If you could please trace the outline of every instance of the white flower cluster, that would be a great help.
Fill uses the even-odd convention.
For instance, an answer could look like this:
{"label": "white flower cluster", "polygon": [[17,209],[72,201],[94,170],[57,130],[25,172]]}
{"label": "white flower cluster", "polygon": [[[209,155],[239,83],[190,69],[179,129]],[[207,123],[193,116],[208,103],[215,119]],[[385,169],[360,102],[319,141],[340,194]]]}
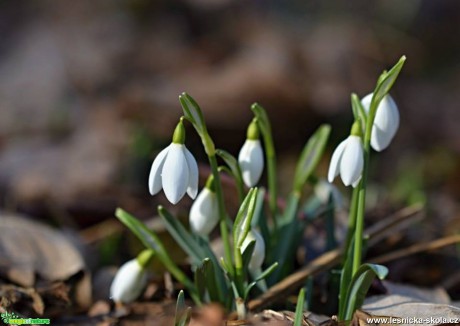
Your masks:
{"label": "white flower cluster", "polygon": [[[358,121],[353,127],[350,136],[339,144],[333,153],[330,164],[328,174],[328,181],[332,182],[339,173],[345,186],[351,185],[355,187],[360,183],[364,162],[362,138],[362,130]],[[380,103],[377,109],[371,133],[371,147],[377,151],[381,151],[388,147],[396,132],[399,126],[399,113],[396,104],[390,95],[386,95]],[[369,112],[373,94],[371,93],[364,97],[361,102],[366,112]]]}

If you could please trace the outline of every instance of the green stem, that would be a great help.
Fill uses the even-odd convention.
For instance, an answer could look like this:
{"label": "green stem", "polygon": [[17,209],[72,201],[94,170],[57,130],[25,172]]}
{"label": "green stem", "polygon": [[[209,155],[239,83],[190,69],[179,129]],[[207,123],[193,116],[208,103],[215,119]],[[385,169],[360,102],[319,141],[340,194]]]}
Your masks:
{"label": "green stem", "polygon": [[277,230],[277,191],[276,168],[276,157],[271,131],[267,131],[269,132],[263,133],[266,153],[267,163],[268,184],[269,190],[269,206],[273,221],[275,230]]}
{"label": "green stem", "polygon": [[374,99],[372,101],[367,120],[363,143],[364,151],[364,162],[362,174],[362,178],[358,186],[358,204],[356,216],[356,223],[354,245],[353,274],[354,276],[361,264],[362,256],[362,249],[363,237],[365,208],[366,190],[367,180],[369,168],[370,156],[370,146],[371,134],[374,121],[378,105]]}
{"label": "green stem", "polygon": [[344,263],[347,258],[347,256],[350,251],[349,247],[350,247],[354,232],[355,232],[356,222],[358,204],[359,196],[358,197],[359,192],[359,188],[357,187],[353,189],[353,190],[350,209],[349,214],[348,224],[348,228],[345,242],[344,251],[343,261]]}
{"label": "green stem", "polygon": [[215,153],[212,153],[212,155],[208,155],[212,173],[214,178],[214,182],[216,194],[218,201],[218,207],[220,222],[220,229],[222,240],[224,245],[225,259],[228,265],[228,266],[232,266],[231,261],[232,254],[230,245],[229,236],[226,218],[225,204],[223,196],[222,185],[218,169],[218,165]]}
{"label": "green stem", "polygon": [[240,248],[235,246],[234,250],[235,270],[235,282],[237,290],[239,297],[241,297],[244,292],[243,286],[244,281],[243,266],[243,261]]}

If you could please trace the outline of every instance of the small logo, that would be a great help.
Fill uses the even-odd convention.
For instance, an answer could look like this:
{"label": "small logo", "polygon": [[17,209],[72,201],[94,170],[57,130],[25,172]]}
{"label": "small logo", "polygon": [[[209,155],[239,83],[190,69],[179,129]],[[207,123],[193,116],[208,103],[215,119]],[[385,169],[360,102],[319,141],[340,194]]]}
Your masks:
{"label": "small logo", "polygon": [[6,311],[0,315],[3,322],[3,323],[13,325],[21,325],[42,324],[50,324],[50,319],[32,318],[19,318],[19,316],[13,312],[10,313]]}

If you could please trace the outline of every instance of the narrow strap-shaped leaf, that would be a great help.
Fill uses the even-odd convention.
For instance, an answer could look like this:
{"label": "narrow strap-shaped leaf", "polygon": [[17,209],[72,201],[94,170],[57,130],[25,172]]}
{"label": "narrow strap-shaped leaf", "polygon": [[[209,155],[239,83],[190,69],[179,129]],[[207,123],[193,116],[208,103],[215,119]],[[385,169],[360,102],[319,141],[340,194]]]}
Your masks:
{"label": "narrow strap-shaped leaf", "polygon": [[205,299],[204,296],[207,291],[211,302],[220,302],[219,289],[218,289],[215,277],[213,264],[209,258],[205,258],[200,266],[196,269],[195,274],[195,282],[198,290],[202,299]]}
{"label": "narrow strap-shaped leaf", "polygon": [[322,156],[328,140],[331,128],[329,125],[324,124],[320,126],[314,134],[310,138],[304,147],[301,154],[297,164],[294,176],[294,182],[293,191],[301,192],[303,186],[307,181],[309,177],[313,172],[318,164]]}
{"label": "narrow strap-shaped leaf", "polygon": [[296,306],[294,321],[294,326],[302,326],[304,318],[303,317],[303,311],[305,300],[305,288],[301,288],[301,289],[299,292],[298,298]]}
{"label": "narrow strap-shaped leaf", "polygon": [[347,252],[346,258],[344,261],[343,267],[341,273],[340,279],[339,302],[339,311],[338,316],[339,320],[344,320],[347,301],[348,300],[347,296],[347,292],[352,280],[353,257],[354,243],[354,234],[350,241],[349,247],[344,249],[348,251]]}
{"label": "narrow strap-shaped leaf", "polygon": [[243,266],[243,270],[246,271],[247,271],[248,266],[253,254],[255,247],[256,242],[255,240],[251,240],[245,249],[242,254]]}
{"label": "narrow strap-shaped leaf", "polygon": [[220,265],[227,275],[229,279],[233,279],[234,277],[233,267],[232,269],[231,266],[228,266],[224,258],[222,256],[220,259]]}
{"label": "narrow strap-shaped leaf", "polygon": [[260,281],[266,278],[278,267],[278,263],[276,262],[275,262],[261,273],[261,274],[257,276],[255,280],[249,284],[248,285],[245,290],[244,297],[246,300],[248,296],[253,287]]}
{"label": "narrow strap-shaped leaf", "polygon": [[263,139],[264,143],[267,166],[268,187],[269,193],[269,206],[271,214],[274,224],[274,228],[277,229],[277,213],[278,209],[277,202],[277,180],[276,157],[276,153],[272,134],[270,121],[266,112],[264,108],[257,103],[255,103],[250,107],[257,119],[257,123],[261,132]]}
{"label": "narrow strap-shaped leaf", "polygon": [[254,214],[256,204],[257,192],[257,188],[251,188],[248,193],[240,207],[234,222],[233,229],[233,238],[235,247],[241,247],[241,246],[249,231],[250,230],[252,218]]}
{"label": "narrow strap-shaped leaf", "polygon": [[242,177],[242,173],[240,167],[236,158],[228,152],[224,150],[220,149],[216,149],[216,154],[221,158],[222,158],[225,163],[230,169],[233,175],[237,182],[243,184]]}
{"label": "narrow strap-shaped leaf", "polygon": [[364,130],[366,125],[367,117],[366,111],[365,111],[363,106],[357,94],[353,93],[351,95],[351,99],[352,109],[354,116],[355,120],[359,120],[361,121],[362,129]]}
{"label": "narrow strap-shaped leaf", "polygon": [[213,265],[214,275],[216,283],[218,293],[220,298],[219,302],[225,302],[225,300],[228,295],[227,282],[225,277],[224,272],[220,265],[218,260],[214,254],[208,243],[202,238],[198,238],[198,242],[205,253],[206,258],[209,258]]}
{"label": "narrow strap-shaped leaf", "polygon": [[162,218],[165,223],[167,229],[170,234],[176,241],[179,245],[188,255],[192,260],[192,264],[195,265],[201,264],[202,260],[206,257],[202,249],[195,239],[186,229],[178,219],[173,216],[162,206],[158,206],[158,212]]}
{"label": "narrow strap-shaped leaf", "polygon": [[193,124],[195,128],[200,134],[204,132],[206,127],[203,115],[200,107],[198,104],[191,96],[184,92],[179,96],[179,100],[183,109],[185,118]]}
{"label": "narrow strap-shaped leaf", "polygon": [[388,274],[388,270],[385,266],[373,264],[363,264],[357,271],[353,277],[348,290],[347,295],[346,306],[344,316],[344,320],[350,320],[352,317],[355,310],[361,307],[364,301],[365,297],[372,282],[375,277],[382,279]]}
{"label": "narrow strap-shaped leaf", "polygon": [[378,105],[385,95],[389,93],[390,90],[397,78],[405,62],[406,58],[405,56],[402,56],[398,62],[387,72],[383,72],[379,78],[377,83],[371,103],[371,108]]}
{"label": "narrow strap-shaped leaf", "polygon": [[177,326],[184,326],[188,324],[188,320],[190,319],[191,309],[191,308],[186,306],[185,303],[184,292],[185,291],[181,290],[178,295],[176,303],[175,317],[174,321],[174,325]]}

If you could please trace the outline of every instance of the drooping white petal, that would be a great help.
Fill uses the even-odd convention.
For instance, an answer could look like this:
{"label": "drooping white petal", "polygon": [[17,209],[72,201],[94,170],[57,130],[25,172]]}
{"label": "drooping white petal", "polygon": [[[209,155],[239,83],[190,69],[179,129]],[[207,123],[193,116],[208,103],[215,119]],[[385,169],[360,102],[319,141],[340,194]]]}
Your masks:
{"label": "drooping white petal", "polygon": [[208,189],[209,188],[204,188],[193,203],[190,212],[189,217],[189,221],[190,227],[193,232],[197,234],[204,235],[208,235],[215,227],[219,220],[219,216],[217,198],[216,194]]}
{"label": "drooping white petal", "polygon": [[150,194],[153,195],[157,194],[162,188],[162,180],[161,175],[166,156],[167,156],[170,146],[168,146],[159,153],[156,157],[152,164],[148,182],[149,190]]}
{"label": "drooping white petal", "polygon": [[377,110],[371,137],[371,145],[375,151],[381,151],[388,147],[388,146],[395,135],[399,126],[399,113],[396,105],[394,101],[389,94],[382,99],[382,100]]}
{"label": "drooping white petal", "polygon": [[265,258],[265,243],[263,238],[259,232],[255,230],[251,230],[247,235],[242,245],[242,253],[246,248],[250,242],[255,240],[255,245],[252,257],[251,258],[248,267],[250,271],[256,271],[260,269],[262,265]]}
{"label": "drooping white petal", "polygon": [[364,162],[363,155],[363,151],[361,139],[360,137],[351,135],[347,138],[346,142],[347,142],[340,161],[340,174],[343,182],[346,187],[356,182],[361,176],[362,171]]}
{"label": "drooping white petal", "polygon": [[238,160],[242,173],[243,180],[247,187],[251,187],[255,186],[258,182],[262,174],[264,166],[264,160],[263,153],[261,145],[260,140],[255,140],[247,139],[241,149],[238,158]]}
{"label": "drooping white petal", "polygon": [[344,150],[346,146],[347,139],[346,139],[340,143],[334,151],[332,156],[331,161],[328,172],[328,181],[332,183],[335,177],[339,174],[340,168],[340,163]]}
{"label": "drooping white petal", "polygon": [[121,266],[112,282],[110,289],[110,298],[116,302],[128,303],[133,301],[139,296],[146,285],[147,281],[147,274],[145,270],[140,265],[136,258],[127,262]]}
{"label": "drooping white petal", "polygon": [[167,198],[172,204],[176,204],[185,194],[189,183],[189,171],[185,155],[185,146],[182,144],[171,143],[162,171],[162,181],[163,189]]}
{"label": "drooping white petal", "polygon": [[184,146],[185,159],[186,159],[187,164],[189,172],[189,177],[187,189],[187,194],[193,199],[195,198],[198,192],[198,188],[199,172],[197,163],[195,159],[188,149]]}
{"label": "drooping white petal", "polygon": [[[399,120],[400,120],[398,108],[392,97],[388,94],[381,101],[377,109],[371,135],[371,145],[374,150],[381,151],[388,147],[395,135],[399,126]],[[364,97],[361,101],[366,112],[369,112],[372,97],[372,93]]]}

